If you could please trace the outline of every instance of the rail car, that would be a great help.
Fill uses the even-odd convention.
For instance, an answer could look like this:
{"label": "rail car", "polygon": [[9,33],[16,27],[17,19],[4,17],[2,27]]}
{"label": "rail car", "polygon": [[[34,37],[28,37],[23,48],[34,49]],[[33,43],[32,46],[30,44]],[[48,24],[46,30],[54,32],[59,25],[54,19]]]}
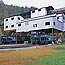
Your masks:
{"label": "rail car", "polygon": [[31,43],[34,44],[51,44],[52,43],[52,39],[55,44],[56,38],[57,37],[50,35],[34,35],[32,36],[31,37]]}
{"label": "rail car", "polygon": [[[17,43],[20,44],[22,44],[26,41],[28,41],[28,43],[37,44],[51,44],[53,39],[54,43],[56,41],[56,37],[51,35],[30,35],[32,36],[28,36],[20,37],[18,35],[17,39]],[[1,38],[2,44],[15,44],[16,42],[16,36],[2,36]]]}
{"label": "rail car", "polygon": [[14,36],[2,36],[1,38],[2,44],[15,44],[16,42],[16,37]]}

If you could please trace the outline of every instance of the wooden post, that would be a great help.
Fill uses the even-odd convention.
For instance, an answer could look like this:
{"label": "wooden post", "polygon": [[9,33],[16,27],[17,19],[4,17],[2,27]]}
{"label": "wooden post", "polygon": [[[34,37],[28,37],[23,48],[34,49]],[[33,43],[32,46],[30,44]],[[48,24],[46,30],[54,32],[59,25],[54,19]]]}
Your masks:
{"label": "wooden post", "polygon": [[56,42],[58,45],[58,31],[56,29]]}
{"label": "wooden post", "polygon": [[64,32],[62,32],[62,42],[64,42]]}
{"label": "wooden post", "polygon": [[52,43],[54,46],[53,35],[53,27],[52,30]]}
{"label": "wooden post", "polygon": [[17,31],[16,33],[16,45],[17,43]]}

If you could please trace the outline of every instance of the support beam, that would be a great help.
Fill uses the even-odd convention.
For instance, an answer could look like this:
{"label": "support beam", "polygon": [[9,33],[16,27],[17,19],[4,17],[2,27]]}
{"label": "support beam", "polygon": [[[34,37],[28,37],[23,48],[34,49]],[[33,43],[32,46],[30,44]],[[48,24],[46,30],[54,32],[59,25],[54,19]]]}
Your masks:
{"label": "support beam", "polygon": [[53,27],[52,30],[52,43],[54,46],[53,36],[54,32],[53,31]]}
{"label": "support beam", "polygon": [[56,42],[58,45],[58,30],[56,30]]}
{"label": "support beam", "polygon": [[64,42],[64,32],[62,32],[62,42]]}
{"label": "support beam", "polygon": [[16,45],[17,43],[17,31],[16,33]]}

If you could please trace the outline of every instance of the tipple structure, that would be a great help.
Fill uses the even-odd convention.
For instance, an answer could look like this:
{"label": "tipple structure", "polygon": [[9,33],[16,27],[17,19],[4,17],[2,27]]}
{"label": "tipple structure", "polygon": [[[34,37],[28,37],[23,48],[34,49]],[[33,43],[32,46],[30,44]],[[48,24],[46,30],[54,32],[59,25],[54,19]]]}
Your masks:
{"label": "tipple structure", "polygon": [[[57,13],[49,14],[48,11],[46,7],[41,8],[33,11],[31,11],[28,13],[30,16],[28,18],[25,18],[25,17],[24,18],[22,14],[14,15],[8,18],[6,18],[4,19],[4,31],[12,31],[12,30],[15,30],[15,32],[19,33],[18,32],[30,32],[30,31],[48,30],[48,29],[51,29],[52,34],[54,32],[53,30],[58,30],[64,32],[65,31],[65,16],[64,13],[58,13],[58,14]],[[48,31],[48,33],[51,33]],[[23,15],[26,16],[26,15]],[[26,14],[27,14],[27,13]]]}

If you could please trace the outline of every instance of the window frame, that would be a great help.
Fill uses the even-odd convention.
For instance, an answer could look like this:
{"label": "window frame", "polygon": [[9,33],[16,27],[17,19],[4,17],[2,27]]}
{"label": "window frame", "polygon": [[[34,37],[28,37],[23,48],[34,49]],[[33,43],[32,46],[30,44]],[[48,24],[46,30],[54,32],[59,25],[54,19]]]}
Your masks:
{"label": "window frame", "polygon": [[12,17],[11,20],[14,20],[14,17]]}
{"label": "window frame", "polygon": [[41,10],[42,9],[38,9],[39,13]]}
{"label": "window frame", "polygon": [[35,13],[35,9],[34,11],[31,12],[34,13]]}
{"label": "window frame", "polygon": [[8,28],[8,26],[5,27]]}
{"label": "window frame", "polygon": [[57,21],[59,18],[60,17],[57,17]]}
{"label": "window frame", "polygon": [[29,25],[29,22],[25,22],[25,25]]}
{"label": "window frame", "polygon": [[11,25],[11,27],[14,27],[14,25]]}
{"label": "window frame", "polygon": [[8,21],[8,19],[5,20]]}
{"label": "window frame", "polygon": [[37,27],[37,24],[33,24],[33,27]]}
{"label": "window frame", "polygon": [[55,25],[55,22],[53,22],[53,25]]}
{"label": "window frame", "polygon": [[20,20],[20,17],[18,17],[18,20]]}
{"label": "window frame", "polygon": [[50,22],[45,22],[45,25],[50,25]]}
{"label": "window frame", "polygon": [[22,24],[18,24],[18,27],[22,26],[20,25]]}

